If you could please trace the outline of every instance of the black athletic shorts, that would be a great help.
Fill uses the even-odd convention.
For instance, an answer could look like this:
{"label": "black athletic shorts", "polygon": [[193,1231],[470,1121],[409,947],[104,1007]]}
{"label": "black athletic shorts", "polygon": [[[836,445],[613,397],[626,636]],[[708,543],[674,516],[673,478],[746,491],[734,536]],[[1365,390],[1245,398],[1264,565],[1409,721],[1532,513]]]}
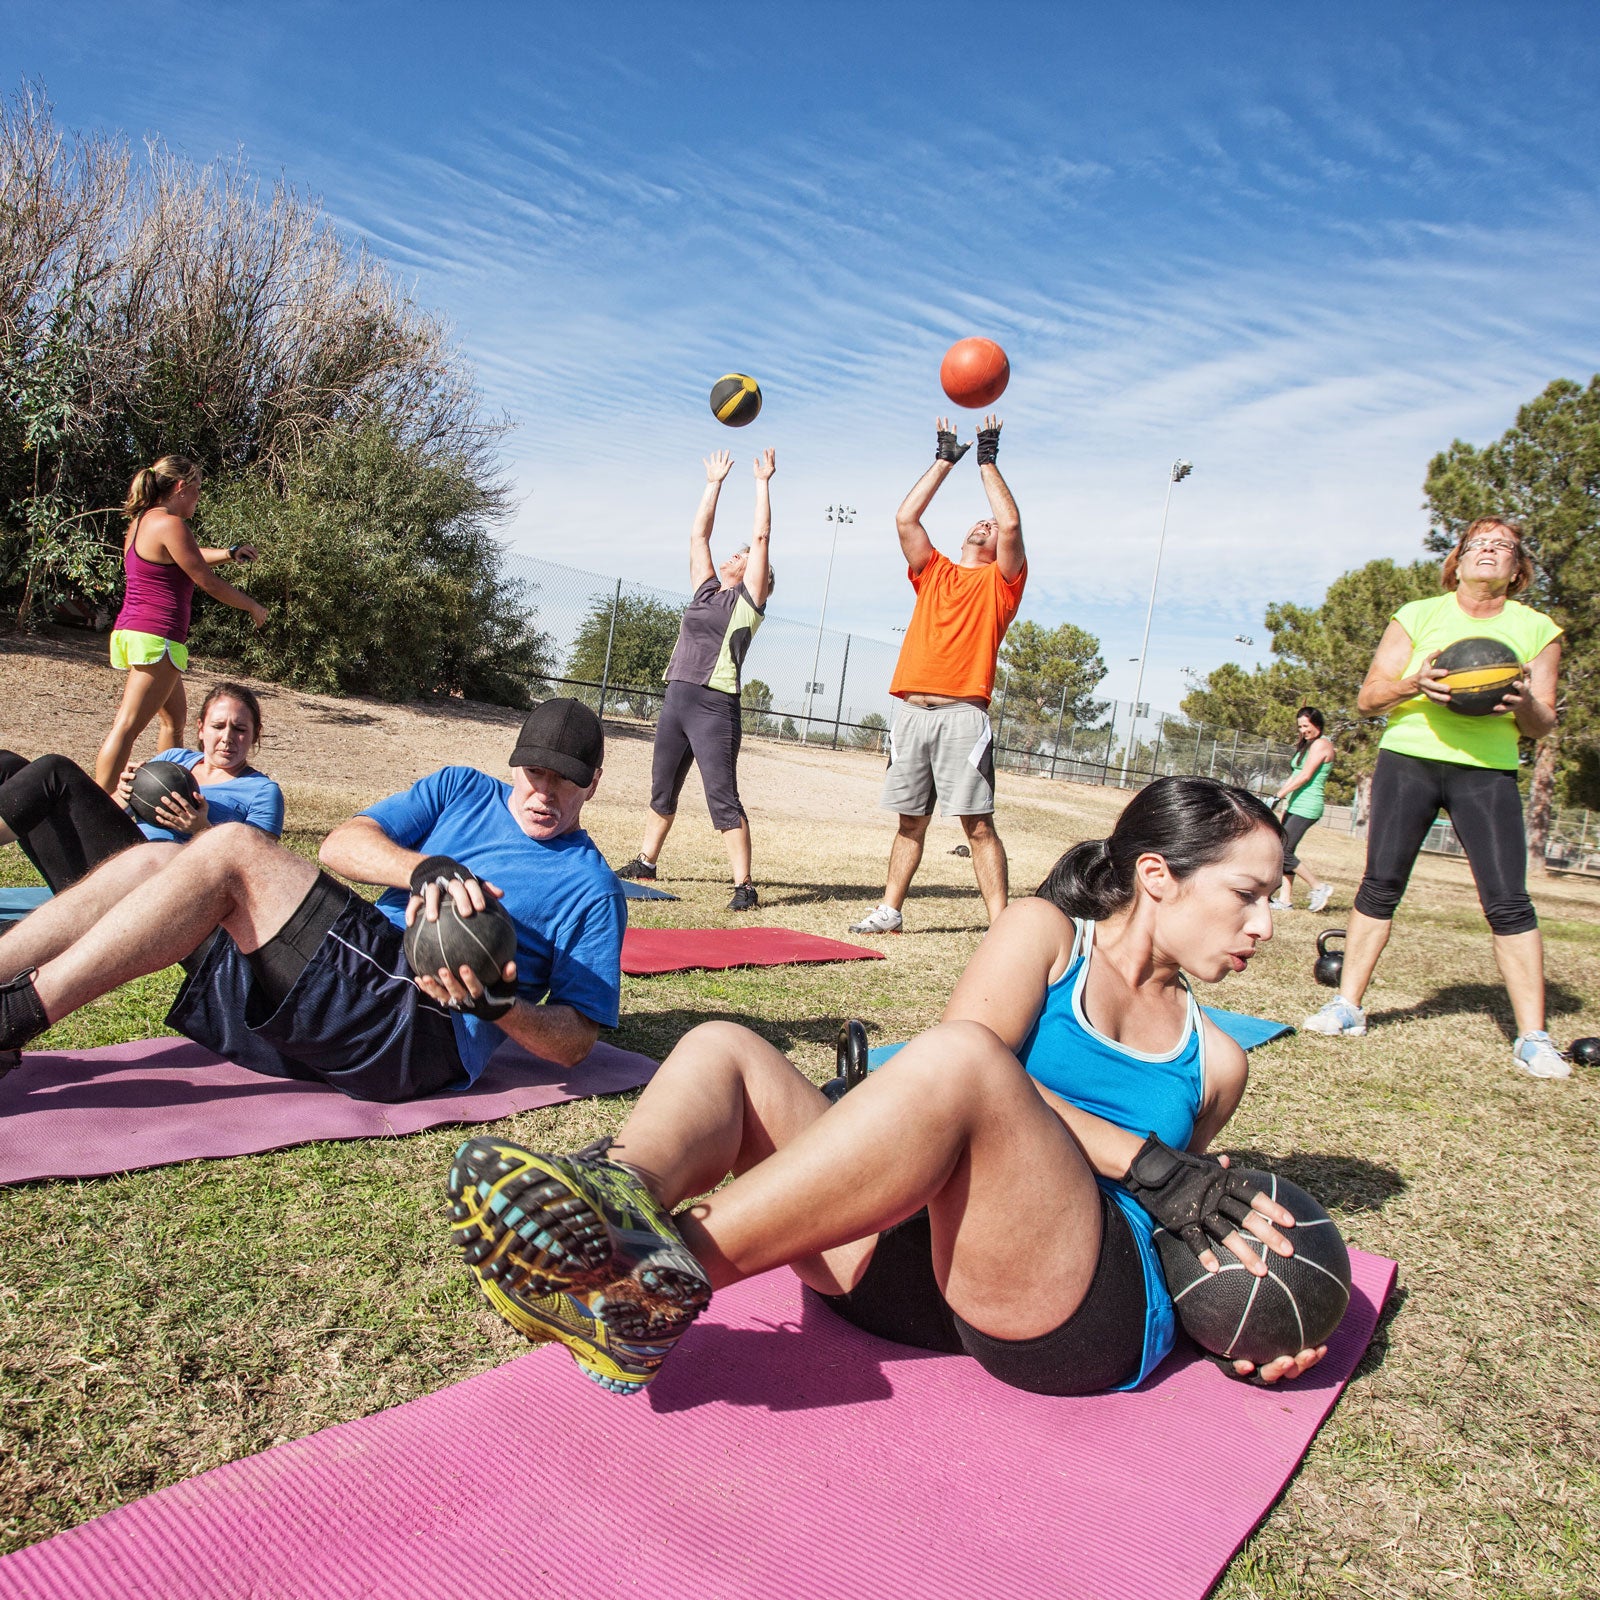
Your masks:
{"label": "black athletic shorts", "polygon": [[326,1082],[352,1098],[393,1103],[464,1087],[467,1079],[458,1054],[451,1012],[426,997],[414,982],[403,954],[403,933],[372,905],[325,874],[320,874],[306,898],[278,934],[250,956],[242,953],[226,932],[220,929],[182,986],[166,1021],[182,1034],[227,1059],[268,1076]]}
{"label": "black athletic shorts", "polygon": [[1116,1388],[1137,1376],[1143,1357],[1146,1323],[1146,1294],[1142,1262],[1130,1227],[1114,1203],[1102,1193],[1102,1241],[1095,1272],[1082,1304],[1057,1329],[1024,1341],[997,1339],[972,1327],[954,1313],[941,1294],[933,1268],[930,1221],[925,1209],[882,1233],[861,1282],[847,1294],[817,1297],[850,1323],[880,1337],[926,1350],[971,1355],[993,1376],[1013,1387],[1051,1396],[1084,1395]]}

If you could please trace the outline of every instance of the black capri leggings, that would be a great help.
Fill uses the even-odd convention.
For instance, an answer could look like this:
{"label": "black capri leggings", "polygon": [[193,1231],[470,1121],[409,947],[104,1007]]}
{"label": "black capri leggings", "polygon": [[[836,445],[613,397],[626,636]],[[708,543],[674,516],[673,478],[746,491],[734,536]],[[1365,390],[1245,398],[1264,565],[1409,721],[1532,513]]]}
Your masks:
{"label": "black capri leggings", "polygon": [[1486,919],[1495,934],[1514,935],[1535,930],[1538,918],[1526,890],[1526,843],[1521,800],[1514,771],[1473,767],[1385,750],[1379,752],[1373,779],[1365,874],[1354,901],[1355,910],[1374,919],[1392,920],[1426,834],[1441,808],[1448,814],[1467,857]]}
{"label": "black capri leggings", "polygon": [[0,751],[0,818],[11,829],[24,853],[53,891],[60,892],[88,874],[103,861],[146,839],[134,820],[77,765],[61,755],[47,755],[31,762],[11,751]]}
{"label": "black capri leggings", "polygon": [[1297,814],[1289,814],[1283,818],[1283,868],[1285,875],[1292,875],[1300,865],[1297,853],[1299,844],[1304,835],[1315,823],[1317,819]]}
{"label": "black capri leggings", "polygon": [[651,809],[663,817],[675,814],[680,793],[692,762],[698,765],[712,825],[721,833],[738,828],[746,816],[737,788],[737,763],[741,740],[741,705],[739,696],[680,680],[669,680],[658,720],[653,751]]}

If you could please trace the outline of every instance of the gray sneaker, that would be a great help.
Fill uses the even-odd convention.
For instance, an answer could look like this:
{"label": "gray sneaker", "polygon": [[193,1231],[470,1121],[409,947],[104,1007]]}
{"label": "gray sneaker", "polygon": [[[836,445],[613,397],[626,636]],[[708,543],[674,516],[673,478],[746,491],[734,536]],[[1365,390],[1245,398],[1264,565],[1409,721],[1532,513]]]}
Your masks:
{"label": "gray sneaker", "polygon": [[1547,1031],[1536,1031],[1519,1036],[1513,1047],[1513,1061],[1518,1068],[1532,1077],[1543,1079],[1562,1079],[1571,1076],[1571,1065],[1558,1051]]}
{"label": "gray sneaker", "polygon": [[1316,1013],[1302,1022],[1301,1031],[1330,1035],[1365,1036],[1367,1029],[1367,1019],[1363,1009],[1352,1004],[1340,995],[1328,1002]]}
{"label": "gray sneaker", "polygon": [[1311,893],[1309,908],[1314,914],[1323,911],[1331,899],[1333,889],[1331,884],[1323,884]]}
{"label": "gray sneaker", "polygon": [[873,912],[850,927],[849,932],[860,934],[878,934],[897,933],[902,931],[903,920],[900,912],[886,905],[880,904]]}

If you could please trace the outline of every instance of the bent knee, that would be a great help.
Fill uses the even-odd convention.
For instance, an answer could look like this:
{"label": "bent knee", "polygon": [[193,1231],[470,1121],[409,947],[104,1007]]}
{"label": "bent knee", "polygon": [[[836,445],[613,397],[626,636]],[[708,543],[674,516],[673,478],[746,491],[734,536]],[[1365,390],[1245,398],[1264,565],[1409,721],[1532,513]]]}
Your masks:
{"label": "bent knee", "polygon": [[940,1023],[922,1033],[884,1065],[902,1078],[914,1073],[920,1077],[919,1093],[947,1093],[959,1098],[971,1095],[990,1102],[999,1089],[1027,1083],[1026,1075],[1017,1057],[991,1029],[977,1022],[960,1020]]}

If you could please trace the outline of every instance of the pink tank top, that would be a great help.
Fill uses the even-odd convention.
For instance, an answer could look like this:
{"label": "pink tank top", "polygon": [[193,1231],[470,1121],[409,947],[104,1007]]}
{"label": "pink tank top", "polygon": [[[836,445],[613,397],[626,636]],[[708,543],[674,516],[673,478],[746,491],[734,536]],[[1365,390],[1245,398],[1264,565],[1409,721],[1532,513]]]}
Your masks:
{"label": "pink tank top", "polygon": [[116,629],[148,633],[176,643],[186,642],[189,630],[194,582],[179,566],[148,561],[137,553],[137,521],[125,553],[125,596],[114,625]]}

